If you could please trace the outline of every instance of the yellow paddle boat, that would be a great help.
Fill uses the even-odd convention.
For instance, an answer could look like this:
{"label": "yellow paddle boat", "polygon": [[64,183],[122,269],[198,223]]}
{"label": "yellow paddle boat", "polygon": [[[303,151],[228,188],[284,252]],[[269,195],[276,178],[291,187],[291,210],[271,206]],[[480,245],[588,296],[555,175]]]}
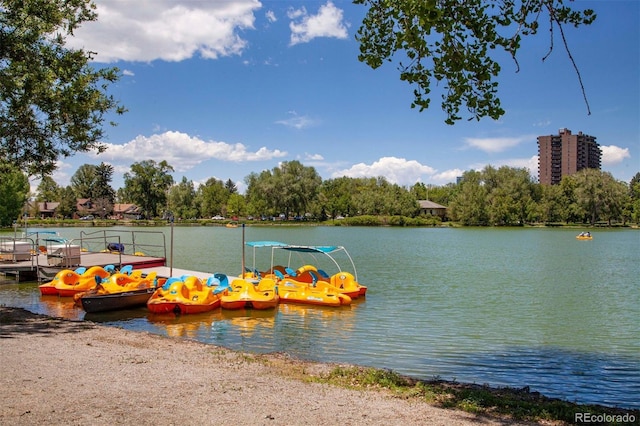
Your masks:
{"label": "yellow paddle boat", "polygon": [[[334,307],[351,304],[352,299],[348,295],[339,293],[336,288],[327,283],[316,288],[316,282],[312,283],[300,282],[287,277],[282,276],[281,280],[278,283],[278,291],[280,298],[280,302],[285,303],[295,303],[326,306],[334,306]],[[278,272],[276,275],[280,275]]]}
{"label": "yellow paddle boat", "polygon": [[220,307],[220,297],[228,288],[228,279],[225,274],[216,273],[203,283],[198,277],[192,276],[170,279],[161,287],[156,290],[148,301],[147,306],[150,312],[155,313],[195,314],[210,311]]}
{"label": "yellow paddle boat", "polygon": [[58,283],[62,282],[66,284],[71,285],[78,282],[81,274],[86,271],[86,267],[80,267],[75,270],[65,269],[58,272],[54,278],[50,281],[39,285],[39,288],[41,295],[58,295],[58,291],[56,287]]}
{"label": "yellow paddle boat", "polygon": [[327,291],[334,291],[338,293],[346,295],[353,299],[357,298],[366,294],[367,287],[359,284],[351,273],[342,271],[330,276],[323,271],[316,268],[312,265],[306,265],[296,270],[292,275],[296,280],[304,282],[313,283],[319,288],[327,288]]}
{"label": "yellow paddle boat", "polygon": [[85,292],[95,287],[100,282],[110,276],[115,269],[112,264],[105,267],[98,266],[93,266],[89,268],[83,273],[77,277],[77,281],[71,282],[73,279],[69,277],[68,279],[59,281],[55,286],[59,296],[64,297],[72,297],[77,294]]}
{"label": "yellow paddle boat", "polygon": [[268,278],[261,279],[257,285],[245,279],[239,278],[231,282],[231,287],[227,292],[221,296],[220,301],[221,307],[224,309],[234,310],[247,308],[251,308],[259,310],[266,309],[274,309],[278,304],[280,299],[275,280]]}
{"label": "yellow paddle boat", "polygon": [[137,290],[155,287],[156,279],[156,272],[153,272],[143,277],[140,271],[130,275],[122,272],[119,272],[112,275],[95,286],[95,294],[113,294],[128,291]]}
{"label": "yellow paddle boat", "polygon": [[590,232],[581,232],[580,234],[576,236],[576,239],[581,240],[592,240],[593,238],[593,237]]}

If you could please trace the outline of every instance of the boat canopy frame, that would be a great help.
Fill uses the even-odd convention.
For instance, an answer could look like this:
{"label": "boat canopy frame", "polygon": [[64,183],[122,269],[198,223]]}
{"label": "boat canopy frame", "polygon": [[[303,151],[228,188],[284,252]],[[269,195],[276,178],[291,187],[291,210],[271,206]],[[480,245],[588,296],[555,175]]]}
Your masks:
{"label": "boat canopy frame", "polygon": [[291,244],[275,241],[249,241],[244,244],[253,249],[253,270],[256,270],[256,250],[260,248],[271,248],[271,268],[274,268],[275,255],[278,250],[283,250],[289,252],[287,268],[291,266],[292,256],[297,253],[309,254],[316,261],[316,255],[322,255],[327,257],[335,266],[338,272],[344,271],[337,259],[335,259],[334,254],[342,252],[346,255],[351,265],[351,269],[357,282],[357,272],[355,264],[350,254],[344,246],[326,245],[299,245]]}

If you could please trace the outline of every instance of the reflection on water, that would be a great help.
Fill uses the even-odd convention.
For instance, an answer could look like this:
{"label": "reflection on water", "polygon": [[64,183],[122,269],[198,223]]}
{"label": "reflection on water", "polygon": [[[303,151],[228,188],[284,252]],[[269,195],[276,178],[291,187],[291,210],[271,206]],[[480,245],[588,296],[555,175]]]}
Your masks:
{"label": "reflection on water", "polygon": [[85,313],[82,309],[77,307],[72,297],[60,298],[62,297],[47,295],[49,296],[40,296],[40,300],[44,313],[51,316],[73,319],[81,319],[80,316]]}
{"label": "reflection on water", "polygon": [[191,315],[185,315],[183,316],[172,313],[159,314],[155,313],[148,313],[147,320],[161,330],[169,337],[182,337],[192,339],[196,338],[200,329],[209,329],[215,321],[219,321],[223,318],[219,309],[214,311]]}
{"label": "reflection on water", "polygon": [[[358,267],[358,279],[370,288],[365,300],[358,299],[350,306],[332,308],[287,304],[270,311],[216,311],[191,316],[152,315],[145,309],[88,315],[68,299],[39,295],[36,283],[0,284],[0,304],[23,307],[30,311],[77,320],[90,320],[129,329],[194,340],[252,353],[285,352],[294,357],[319,361],[342,362],[390,369],[425,380],[433,378],[518,387],[530,386],[530,390],[572,401],[640,408],[640,328],[637,324],[640,317],[640,239],[637,231],[598,231],[592,241],[577,242],[573,230],[525,229],[462,229],[332,228],[314,227],[282,230],[278,227],[251,229],[251,240],[283,240],[296,244],[333,244],[346,246]],[[176,263],[179,268],[232,273],[240,269],[239,233],[217,228],[180,228],[176,230]]]}

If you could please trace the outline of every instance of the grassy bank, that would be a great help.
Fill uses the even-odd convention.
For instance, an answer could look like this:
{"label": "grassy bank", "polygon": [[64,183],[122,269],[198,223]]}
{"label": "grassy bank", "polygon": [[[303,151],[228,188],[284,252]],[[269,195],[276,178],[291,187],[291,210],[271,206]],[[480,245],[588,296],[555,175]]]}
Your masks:
{"label": "grassy bank", "polygon": [[572,424],[581,418],[589,417],[605,420],[603,424],[637,424],[640,419],[640,410],[631,410],[597,405],[579,404],[547,397],[537,392],[531,392],[528,387],[522,389],[508,388],[494,388],[487,385],[467,384],[439,380],[423,381],[399,375],[392,371],[359,367],[335,367],[329,375],[308,379],[315,381],[356,389],[387,389],[399,398],[413,398],[427,403],[445,408],[458,409],[471,413],[495,416],[503,416],[516,420],[541,422],[548,421]]}
{"label": "grassy bank", "polygon": [[[402,227],[464,227],[459,222],[443,221],[436,217],[422,217],[412,218],[400,216],[357,216],[340,219],[331,219],[324,221],[267,220],[241,220],[237,221],[225,220],[199,219],[177,220],[172,224],[177,227],[186,226],[225,226],[230,223],[249,226],[281,226],[285,227],[300,226],[354,226],[377,227],[381,226]],[[69,227],[109,227],[114,226],[153,227],[168,226],[169,222],[160,219],[144,220],[120,220],[106,219],[80,220],[30,219],[26,224],[22,222],[17,224],[17,230],[26,228]],[[617,224],[609,225],[605,223],[597,223],[593,226],[587,224],[573,223],[541,223],[537,224],[525,224],[517,228],[534,227],[567,228],[585,229],[602,228],[638,228],[637,224]],[[1,229],[5,231],[14,230],[14,227]]]}

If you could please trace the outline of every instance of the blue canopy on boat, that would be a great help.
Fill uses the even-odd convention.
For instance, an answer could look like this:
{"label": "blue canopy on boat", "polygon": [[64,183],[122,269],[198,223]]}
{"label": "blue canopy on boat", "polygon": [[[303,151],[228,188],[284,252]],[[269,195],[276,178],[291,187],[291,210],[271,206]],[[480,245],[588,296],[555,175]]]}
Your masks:
{"label": "blue canopy on boat", "polygon": [[250,242],[246,242],[246,246],[247,245],[251,247],[276,247],[287,246],[288,244],[280,242],[274,241],[254,241]]}
{"label": "blue canopy on boat", "polygon": [[286,245],[288,246],[279,247],[285,250],[300,252],[313,252],[330,253],[336,250],[342,248],[337,246],[310,246],[290,245]]}
{"label": "blue canopy on boat", "polygon": [[246,245],[251,247],[258,248],[262,248],[266,247],[273,248],[278,248],[290,251],[301,252],[311,252],[330,253],[334,251],[343,248],[338,246],[317,246],[297,245],[293,245],[275,241],[253,241],[249,242],[246,242]]}

